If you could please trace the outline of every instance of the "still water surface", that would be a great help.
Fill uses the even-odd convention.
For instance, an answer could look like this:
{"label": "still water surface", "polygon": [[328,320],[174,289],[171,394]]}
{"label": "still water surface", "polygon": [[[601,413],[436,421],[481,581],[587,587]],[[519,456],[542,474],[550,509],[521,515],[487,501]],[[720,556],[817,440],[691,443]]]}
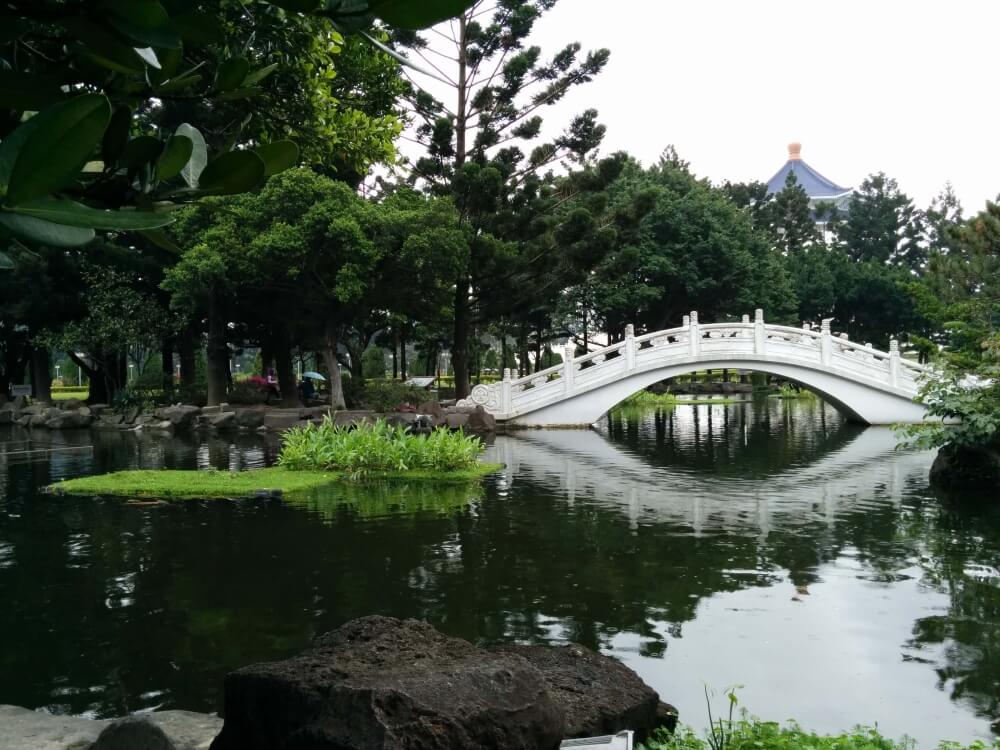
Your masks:
{"label": "still water surface", "polygon": [[539,643],[576,641],[621,658],[681,711],[682,720],[699,727],[706,723],[703,689],[741,684],[740,701],[756,715],[830,732],[874,722],[892,737],[907,733],[929,748],[942,739],[990,738],[1000,725],[1000,505],[983,498],[941,499],[929,490],[926,479],[932,453],[896,451],[890,430],[852,426],[822,402],[775,400],[615,413],[593,431],[531,431],[496,439],[488,453],[508,467],[479,489],[339,486],[287,500],[254,499],[134,507],[117,500],[44,497],[38,488],[64,477],[135,467],[251,467],[273,462],[278,445],[267,437],[160,439],[124,435],[0,432],[0,702],[99,717],[157,708],[216,711],[225,672],[250,662],[286,657],[349,618],[375,613],[427,619],[446,632],[483,643],[510,640]]}

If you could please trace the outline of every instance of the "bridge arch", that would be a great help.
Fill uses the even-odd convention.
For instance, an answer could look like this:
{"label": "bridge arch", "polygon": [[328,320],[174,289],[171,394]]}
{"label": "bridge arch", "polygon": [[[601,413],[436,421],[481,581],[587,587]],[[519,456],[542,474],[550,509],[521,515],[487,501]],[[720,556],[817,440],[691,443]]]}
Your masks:
{"label": "bridge arch", "polygon": [[655,382],[704,369],[736,369],[760,371],[800,383],[818,393],[853,418],[871,424],[911,423],[924,421],[925,408],[914,401],[923,367],[902,359],[895,341],[885,353],[831,334],[829,319],[817,331],[765,324],[760,309],[752,323],[746,315],[741,323],[698,324],[697,312],[685,317],[684,326],[635,337],[629,327],[624,341],[574,359],[568,347],[563,364],[514,381],[506,371],[503,382],[477,386],[463,405],[482,405],[499,420],[509,424],[529,426],[580,426],[593,424],[614,405]]}

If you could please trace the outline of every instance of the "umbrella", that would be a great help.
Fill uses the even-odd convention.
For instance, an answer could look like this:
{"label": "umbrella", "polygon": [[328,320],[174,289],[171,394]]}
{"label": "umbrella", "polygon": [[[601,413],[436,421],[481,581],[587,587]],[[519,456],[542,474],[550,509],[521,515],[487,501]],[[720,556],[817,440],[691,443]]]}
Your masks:
{"label": "umbrella", "polygon": [[325,377],[319,373],[314,371],[308,371],[303,373],[303,377],[320,381],[326,381]]}

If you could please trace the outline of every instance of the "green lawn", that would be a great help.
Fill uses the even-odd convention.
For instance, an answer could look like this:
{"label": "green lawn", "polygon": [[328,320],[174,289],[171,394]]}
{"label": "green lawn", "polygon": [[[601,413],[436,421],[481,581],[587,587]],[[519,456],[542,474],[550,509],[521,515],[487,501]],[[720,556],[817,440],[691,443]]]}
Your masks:
{"label": "green lawn", "polygon": [[134,470],[64,480],[46,488],[53,494],[62,494],[189,499],[247,497],[263,492],[287,494],[309,490],[340,481],[364,482],[381,481],[458,483],[474,481],[500,469],[503,465],[482,463],[471,469],[448,473],[424,471],[411,471],[370,474],[357,479],[333,472],[292,470],[276,467],[239,472],[182,470]]}

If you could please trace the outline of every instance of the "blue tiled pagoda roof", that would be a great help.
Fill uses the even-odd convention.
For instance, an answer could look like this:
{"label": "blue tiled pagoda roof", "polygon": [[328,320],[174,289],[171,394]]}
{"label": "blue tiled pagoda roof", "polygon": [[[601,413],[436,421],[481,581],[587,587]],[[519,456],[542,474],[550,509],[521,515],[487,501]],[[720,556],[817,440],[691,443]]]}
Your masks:
{"label": "blue tiled pagoda roof", "polygon": [[789,159],[767,183],[768,192],[774,194],[780,192],[785,186],[787,176],[790,172],[794,173],[799,184],[811,199],[830,199],[850,192],[851,188],[840,186],[823,176],[801,159],[799,144],[789,144]]}

